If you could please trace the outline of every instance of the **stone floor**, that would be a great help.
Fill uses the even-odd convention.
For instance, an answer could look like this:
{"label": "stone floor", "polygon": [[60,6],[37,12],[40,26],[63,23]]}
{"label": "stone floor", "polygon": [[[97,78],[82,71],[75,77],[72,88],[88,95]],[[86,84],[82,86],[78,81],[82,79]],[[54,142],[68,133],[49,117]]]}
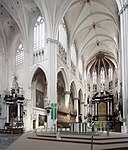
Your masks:
{"label": "stone floor", "polygon": [[17,139],[22,135],[17,134],[5,133],[1,133],[0,131],[0,150],[5,150],[8,146],[9,148],[9,144],[10,145]]}
{"label": "stone floor", "polygon": [[[68,136],[64,137],[66,135],[61,136],[61,139],[57,139],[57,138],[54,134],[52,137],[50,133],[50,135],[41,135],[39,135],[43,133],[36,133],[33,132],[29,133],[25,133],[21,136],[14,142],[10,145],[8,147],[6,150],[46,150],[60,150],[58,149],[65,150],[91,150],[91,146],[90,141],[91,143],[91,137],[89,136],[78,136],[77,138],[69,135],[69,138]],[[93,146],[93,150],[128,150],[128,134],[112,133],[110,133],[109,137],[106,137],[106,134],[102,134],[101,136],[95,136],[94,142],[96,143]],[[12,139],[10,136],[10,140]],[[86,139],[83,139],[84,138]]]}

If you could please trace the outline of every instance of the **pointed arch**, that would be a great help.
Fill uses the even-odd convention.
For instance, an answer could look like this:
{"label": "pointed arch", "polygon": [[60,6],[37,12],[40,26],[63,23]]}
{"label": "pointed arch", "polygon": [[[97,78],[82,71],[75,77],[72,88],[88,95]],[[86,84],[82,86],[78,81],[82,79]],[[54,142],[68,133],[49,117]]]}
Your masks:
{"label": "pointed arch", "polygon": [[33,102],[33,106],[36,107],[43,109],[45,108],[45,100],[47,97],[47,81],[46,76],[44,72],[41,68],[36,68],[38,69],[34,72],[33,77],[31,83],[31,88],[32,86],[31,90],[32,94],[31,92]]}
{"label": "pointed arch", "polygon": [[65,83],[62,72],[60,70],[57,75],[57,103],[59,107],[64,107],[65,105],[65,90],[66,92],[65,87]]}
{"label": "pointed arch", "polygon": [[82,103],[83,99],[83,93],[80,87],[79,91],[78,96],[79,94],[79,99]]}
{"label": "pointed arch", "polygon": [[72,92],[74,98],[78,97],[77,96],[77,92],[76,85],[74,81],[72,81],[70,85],[70,92]]}
{"label": "pointed arch", "polygon": [[45,69],[43,68],[44,67],[38,64],[33,68],[33,71],[32,69],[31,73],[29,76],[29,80],[30,78],[29,83],[29,87],[31,87],[31,83],[35,72],[36,72],[36,70],[40,68],[44,73],[46,77],[46,81],[48,82],[48,76]]}
{"label": "pointed arch", "polygon": [[61,72],[62,74],[64,79],[65,85],[65,90],[68,91],[69,91],[69,83],[65,69],[61,67],[61,68],[58,69],[58,72],[62,71]]}

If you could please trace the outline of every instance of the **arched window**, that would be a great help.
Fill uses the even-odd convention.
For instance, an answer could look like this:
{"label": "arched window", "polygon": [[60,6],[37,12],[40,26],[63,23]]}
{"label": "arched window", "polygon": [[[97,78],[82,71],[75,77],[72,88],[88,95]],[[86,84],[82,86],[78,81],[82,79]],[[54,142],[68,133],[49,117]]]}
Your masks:
{"label": "arched window", "polygon": [[17,48],[16,53],[16,65],[22,64],[24,61],[24,50],[23,45],[24,44],[20,43]]}
{"label": "arched window", "polygon": [[93,84],[97,84],[97,73],[95,69],[94,70],[92,76],[93,80]]}
{"label": "arched window", "polygon": [[45,22],[43,17],[39,16],[37,19],[37,20],[34,27],[34,39],[33,43],[34,41],[33,50],[36,51],[38,50],[38,51],[44,48],[45,40]]}
{"label": "arched window", "polygon": [[105,72],[103,67],[102,67],[100,72],[101,84],[104,84],[105,82]]}
{"label": "arched window", "polygon": [[94,69],[92,74],[93,86],[93,92],[97,92],[97,74],[96,69]]}
{"label": "arched window", "polygon": [[79,67],[79,71],[81,74],[82,76],[83,72],[83,64],[81,58],[79,61],[79,65],[78,63]]}
{"label": "arched window", "polygon": [[71,49],[71,59],[73,62],[75,66],[76,64],[76,55],[75,44],[76,43],[72,44]]}
{"label": "arched window", "polygon": [[59,27],[59,41],[65,50],[66,52],[67,50],[67,35],[66,26],[64,20],[62,19],[60,24]]}
{"label": "arched window", "polygon": [[113,71],[111,67],[109,67],[108,71],[108,75],[109,81],[112,81],[113,79]]}

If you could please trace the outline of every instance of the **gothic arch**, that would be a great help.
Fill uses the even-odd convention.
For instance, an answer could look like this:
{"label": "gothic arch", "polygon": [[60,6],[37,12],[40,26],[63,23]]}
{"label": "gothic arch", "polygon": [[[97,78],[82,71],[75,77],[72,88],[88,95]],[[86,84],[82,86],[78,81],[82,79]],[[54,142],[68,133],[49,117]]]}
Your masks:
{"label": "gothic arch", "polygon": [[81,89],[79,91],[79,98],[82,103],[83,100],[83,93]]}
{"label": "gothic arch", "polygon": [[61,70],[61,74],[62,73],[64,79],[65,85],[65,90],[68,91],[69,91],[69,81],[68,81],[66,72],[64,68],[59,68],[58,71],[57,75]]}
{"label": "gothic arch", "polygon": [[83,101],[83,94],[81,89],[80,89],[78,94],[79,98],[78,103],[78,114],[81,115],[82,114],[81,105]]}
{"label": "gothic arch", "polygon": [[70,85],[70,93],[72,89],[72,93],[75,99],[77,96],[77,92],[76,85],[74,81],[72,81]]}
{"label": "gothic arch", "polygon": [[48,82],[48,77],[46,72],[44,68],[42,68],[44,67],[40,65],[36,65],[31,72],[30,76],[29,77],[30,81],[29,79],[29,89],[31,86],[32,81],[35,71],[36,73],[36,70],[40,68],[44,73],[46,77],[46,81]]}
{"label": "gothic arch", "polygon": [[57,102],[60,108],[61,106],[64,107],[65,103],[65,90],[66,92],[65,87],[65,83],[63,75],[61,71],[59,71],[57,75]]}
{"label": "gothic arch", "polygon": [[33,106],[36,107],[44,109],[45,108],[44,104],[45,106],[45,100],[47,96],[47,81],[46,76],[44,72],[41,68],[37,68],[37,69],[33,75],[33,76],[31,84],[32,90],[31,88],[32,92],[31,94],[32,96],[33,102]]}

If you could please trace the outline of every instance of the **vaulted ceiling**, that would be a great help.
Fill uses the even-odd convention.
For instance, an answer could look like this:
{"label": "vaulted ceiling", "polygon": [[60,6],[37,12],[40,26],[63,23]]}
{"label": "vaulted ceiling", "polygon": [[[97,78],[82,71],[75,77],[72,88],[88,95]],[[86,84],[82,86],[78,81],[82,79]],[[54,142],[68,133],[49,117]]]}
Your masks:
{"label": "vaulted ceiling", "polygon": [[[92,60],[99,58],[96,57],[101,51],[104,57],[107,53],[107,60],[108,64],[114,64],[117,68],[118,53],[119,45],[119,23],[118,10],[116,0],[40,0],[36,1],[32,0],[0,0],[0,50],[7,49],[6,46],[9,40],[13,38],[17,33],[21,33],[27,40],[29,33],[29,29],[31,22],[34,18],[36,16],[40,13],[45,16],[45,18],[50,30],[58,28],[58,24],[64,15],[65,22],[67,26],[68,32],[69,42],[70,46],[74,40],[76,44],[78,57],[83,59],[84,64],[84,69],[91,68],[91,66],[89,67],[87,66],[94,64]],[[42,10],[41,8],[42,5]]]}
{"label": "vaulted ceiling", "polygon": [[[107,58],[108,64],[113,64],[111,63],[112,61],[116,68],[117,66],[118,53],[119,45],[119,23],[118,10],[117,5],[115,0],[76,0],[70,7],[67,12],[65,16],[65,18],[68,28],[70,35],[69,34],[71,44],[74,39],[77,47],[77,51],[79,58],[82,58],[84,62],[84,69],[88,69],[93,67],[86,67],[95,63],[92,62],[96,62],[98,57],[93,57],[98,55],[100,51],[105,56],[107,52]],[[105,60],[102,62],[106,62]],[[101,58],[104,59],[105,57]]]}

